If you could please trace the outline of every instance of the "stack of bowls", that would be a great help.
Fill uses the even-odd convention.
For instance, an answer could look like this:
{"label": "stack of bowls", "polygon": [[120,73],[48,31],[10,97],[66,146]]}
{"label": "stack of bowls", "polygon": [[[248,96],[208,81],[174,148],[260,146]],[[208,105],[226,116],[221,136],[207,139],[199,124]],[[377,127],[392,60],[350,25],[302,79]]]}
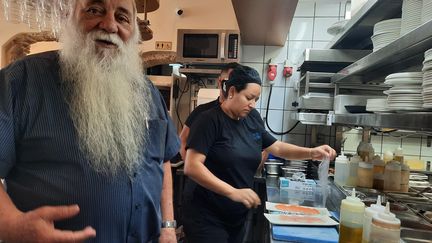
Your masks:
{"label": "stack of bowls", "polygon": [[402,36],[416,28],[422,24],[422,17],[420,13],[421,13],[423,5],[423,0],[403,0],[402,11],[401,25],[401,29],[400,36]]}
{"label": "stack of bowls", "polygon": [[378,50],[392,42],[400,37],[401,29],[401,20],[402,19],[399,18],[395,19],[390,19],[379,22],[374,25],[374,33],[372,37],[371,37],[373,44],[373,50],[374,52]]}
{"label": "stack of bowls", "polygon": [[432,20],[432,0],[423,0],[423,5],[421,14],[422,22],[423,23],[430,22],[428,21]]}
{"label": "stack of bowls", "polygon": [[423,91],[423,107],[426,108],[432,108],[432,49],[429,49],[429,50],[425,52],[425,59],[423,63],[423,70],[422,68],[423,74],[423,85],[422,83]]}
{"label": "stack of bowls", "polygon": [[423,73],[421,72],[405,72],[401,73],[394,73],[386,77],[385,81],[384,83],[392,86],[393,87],[383,92],[388,95],[387,101],[389,109],[393,111],[416,111],[423,110],[423,100],[422,91]]}

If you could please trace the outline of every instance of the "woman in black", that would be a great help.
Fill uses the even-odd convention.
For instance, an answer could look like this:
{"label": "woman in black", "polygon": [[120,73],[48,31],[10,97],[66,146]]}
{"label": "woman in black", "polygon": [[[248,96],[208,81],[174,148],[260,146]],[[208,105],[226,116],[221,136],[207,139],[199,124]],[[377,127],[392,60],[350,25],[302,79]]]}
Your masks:
{"label": "woman in black", "polygon": [[188,140],[185,164],[185,173],[191,180],[187,180],[184,196],[184,227],[188,243],[240,243],[244,235],[243,228],[248,208],[256,207],[261,203],[259,197],[252,189],[254,175],[261,159],[261,151],[264,150],[277,156],[289,159],[311,159],[320,160],[327,156],[333,159],[336,154],[334,150],[326,145],[313,148],[306,148],[278,141],[265,130],[263,122],[259,114],[254,108],[261,92],[261,81],[256,70],[246,66],[238,66],[231,73],[228,80],[223,83],[222,89],[225,100],[220,106],[209,110],[202,114],[192,126]]}

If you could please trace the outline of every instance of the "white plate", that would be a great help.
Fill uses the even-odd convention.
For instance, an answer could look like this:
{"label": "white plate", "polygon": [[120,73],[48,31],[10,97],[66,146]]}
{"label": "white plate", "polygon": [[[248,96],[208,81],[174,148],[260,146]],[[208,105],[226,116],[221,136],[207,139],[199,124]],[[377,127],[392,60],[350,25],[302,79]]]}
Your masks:
{"label": "white plate", "polygon": [[266,202],[266,208],[268,211],[281,212],[288,215],[300,215],[319,216],[330,216],[329,211],[325,208],[319,208],[302,206],[290,204]]}
{"label": "white plate", "polygon": [[387,76],[386,79],[397,78],[422,78],[423,74],[422,72],[402,72],[398,73],[394,73]]}
{"label": "white plate", "polygon": [[399,84],[402,85],[412,85],[416,84],[421,85],[423,82],[423,80],[419,80],[405,79],[390,79],[385,81],[384,84],[392,85],[394,86]]}
{"label": "white plate", "polygon": [[382,92],[385,94],[420,94],[422,93],[422,89],[414,89],[416,90],[412,89],[390,89]]}
{"label": "white plate", "polygon": [[264,215],[271,224],[280,225],[300,225],[321,226],[335,226],[339,224],[328,216],[314,216],[294,215],[274,214],[270,214],[264,213]]}

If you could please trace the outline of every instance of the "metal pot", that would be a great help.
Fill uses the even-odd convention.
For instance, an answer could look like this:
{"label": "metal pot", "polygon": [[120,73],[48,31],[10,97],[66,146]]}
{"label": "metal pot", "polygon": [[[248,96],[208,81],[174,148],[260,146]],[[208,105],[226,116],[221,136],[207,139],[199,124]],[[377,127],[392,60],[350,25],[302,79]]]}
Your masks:
{"label": "metal pot", "polygon": [[270,175],[279,175],[281,170],[280,169],[281,165],[283,165],[283,163],[279,162],[265,162],[265,165],[266,173]]}
{"label": "metal pot", "polygon": [[305,173],[306,171],[306,169],[304,168],[299,168],[285,167],[280,168],[282,169],[283,175],[285,177],[292,177],[293,174],[297,172],[300,172]]}

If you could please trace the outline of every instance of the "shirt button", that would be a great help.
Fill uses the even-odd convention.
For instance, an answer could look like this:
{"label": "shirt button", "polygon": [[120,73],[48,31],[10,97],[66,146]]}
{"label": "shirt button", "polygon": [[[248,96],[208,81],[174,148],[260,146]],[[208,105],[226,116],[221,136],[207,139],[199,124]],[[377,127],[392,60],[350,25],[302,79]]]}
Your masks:
{"label": "shirt button", "polygon": [[135,209],[138,210],[139,210],[141,206],[142,205],[138,203],[136,204],[135,205]]}

